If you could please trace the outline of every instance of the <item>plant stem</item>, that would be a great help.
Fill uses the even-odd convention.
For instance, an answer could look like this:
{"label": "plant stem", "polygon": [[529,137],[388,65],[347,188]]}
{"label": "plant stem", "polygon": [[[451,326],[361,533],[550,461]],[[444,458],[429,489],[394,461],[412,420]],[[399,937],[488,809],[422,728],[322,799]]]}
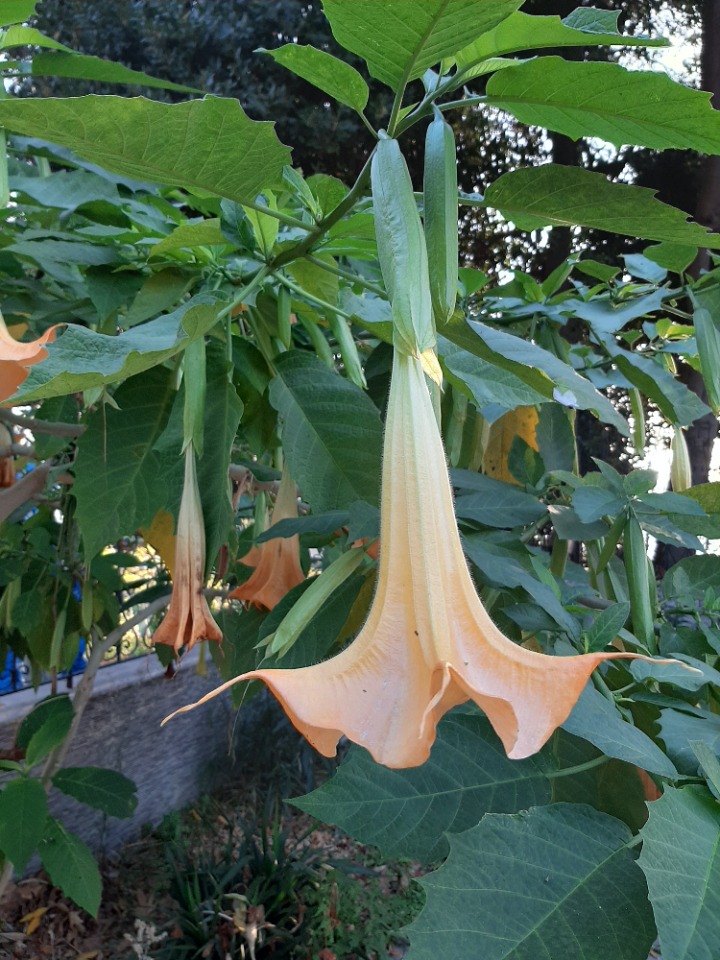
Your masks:
{"label": "plant stem", "polygon": [[384,299],[387,299],[387,293],[383,288],[350,271],[336,265],[327,262],[310,254],[306,254],[305,259],[317,266],[348,281],[359,285],[371,292],[375,293]]}
{"label": "plant stem", "polygon": [[294,293],[319,307],[323,310],[331,312],[349,321],[351,320],[351,315],[337,307],[322,299],[311,294],[285,276],[278,275],[277,280]]}
{"label": "plant stem", "polygon": [[278,268],[306,255],[321,236],[345,215],[355,204],[369,183],[372,153],[368,158],[354,185],[342,201],[310,232],[306,238],[287,250],[282,252],[268,264],[268,272],[275,272]]}
{"label": "plant stem", "polygon": [[275,219],[286,225],[309,231],[313,230],[313,226],[299,219],[292,216],[251,201],[244,201],[242,205]]}
{"label": "plant stem", "polygon": [[0,413],[0,421],[19,426],[33,432],[62,437],[75,438],[81,435],[86,429],[85,425],[59,422],[54,423],[42,421],[31,417],[15,414],[10,410],[2,409]]}

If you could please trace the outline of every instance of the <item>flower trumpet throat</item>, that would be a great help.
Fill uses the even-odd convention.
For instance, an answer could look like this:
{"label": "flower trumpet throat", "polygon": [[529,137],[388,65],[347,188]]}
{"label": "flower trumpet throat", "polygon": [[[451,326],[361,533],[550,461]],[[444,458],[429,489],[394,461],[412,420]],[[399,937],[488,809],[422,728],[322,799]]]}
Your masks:
{"label": "flower trumpet throat", "polygon": [[259,669],[240,676],[203,698],[199,704],[240,680],[261,679],[270,687],[299,731],[323,754],[331,757],[342,734],[367,749],[378,762],[394,768],[417,766],[428,758],[439,719],[454,706],[472,699],[486,714],[511,758],[523,758],[536,753],[568,716],[594,668],[606,658],[634,656],[622,653],[596,653],[570,657],[555,657],[524,649],[503,635],[490,618],[477,595],[463,553],[456,522],[445,455],[420,360],[395,352],[385,432],[381,512],[381,550],[376,594],[367,621],[355,640],[337,656],[314,666],[297,669]]}
{"label": "flower trumpet throat", "polygon": [[197,478],[195,456],[193,445],[189,444],[185,452],[185,465],[184,484],[178,520],[175,549],[172,596],[168,610],[161,624],[154,633],[153,642],[172,646],[177,656],[182,651],[186,652],[202,640],[222,641],[222,633],[213,618],[204,595],[206,548],[204,523]]}

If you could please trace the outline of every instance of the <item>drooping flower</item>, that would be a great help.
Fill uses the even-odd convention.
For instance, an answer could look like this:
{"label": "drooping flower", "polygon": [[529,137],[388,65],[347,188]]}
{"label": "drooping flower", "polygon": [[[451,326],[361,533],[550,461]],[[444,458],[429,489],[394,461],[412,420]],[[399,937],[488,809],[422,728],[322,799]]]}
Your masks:
{"label": "drooping flower", "polygon": [[317,665],[298,669],[257,669],[234,679],[201,699],[199,704],[241,680],[261,679],[269,686],[298,730],[324,755],[333,756],[342,734],[369,750],[376,761],[395,768],[417,766],[427,760],[439,719],[452,707],[471,699],[485,712],[511,758],[521,759],[536,753],[568,716],[593,670],[606,658],[633,656],[626,653],[596,653],[562,658],[527,650],[507,638],[494,624],[477,596],[464,556],[454,514],[451,489],[441,439],[420,361],[396,351],[386,423],[381,504],[381,544],[377,590],[367,621],[356,639],[338,655]]}
{"label": "drooping flower", "polygon": [[16,340],[7,328],[4,319],[0,312],[0,403],[12,396],[27,377],[29,372],[28,368],[46,358],[48,353],[44,345],[54,340],[57,326],[50,327],[40,338],[27,343]]}
{"label": "drooping flower", "polygon": [[189,444],[185,452],[184,484],[177,526],[172,596],[168,610],[161,624],[154,633],[153,642],[171,646],[177,655],[190,650],[194,645],[202,640],[222,641],[222,633],[213,618],[204,595],[206,550],[204,521],[198,486],[193,445]]}
{"label": "drooping flower", "polygon": [[[300,564],[298,535],[290,537],[278,537],[268,540],[253,548],[240,562],[256,568],[248,579],[228,594],[229,598],[241,600],[254,605],[260,609],[272,610],[290,590],[306,579]],[[285,519],[298,518],[297,501],[295,484],[287,470],[284,470],[272,515],[273,524]]]}

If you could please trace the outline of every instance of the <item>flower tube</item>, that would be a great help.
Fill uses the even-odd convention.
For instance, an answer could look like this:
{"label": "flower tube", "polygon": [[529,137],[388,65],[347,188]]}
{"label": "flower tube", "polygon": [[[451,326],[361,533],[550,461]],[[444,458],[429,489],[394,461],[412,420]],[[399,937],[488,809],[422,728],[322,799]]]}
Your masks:
{"label": "flower tube", "polygon": [[177,656],[181,651],[188,652],[194,645],[202,640],[222,641],[222,633],[213,618],[204,595],[206,550],[204,521],[198,486],[193,445],[189,444],[185,451],[185,463],[184,484],[177,526],[172,596],[168,610],[161,624],[154,633],[153,642],[172,646]]}
{"label": "flower tube", "polygon": [[569,657],[555,657],[527,650],[507,638],[493,623],[477,595],[466,563],[454,514],[451,488],[442,444],[420,360],[395,352],[385,432],[381,511],[381,550],[377,590],[367,621],[355,640],[338,655],[317,665],[298,669],[257,669],[230,681],[179,713],[194,707],[238,682],[259,678],[269,686],[298,730],[324,755],[333,756],[342,734],[367,749],[378,762],[394,768],[418,766],[428,758],[439,719],[452,707],[472,699],[486,714],[511,758],[521,759],[536,753],[568,716],[594,668],[605,659],[635,656],[627,653],[595,653]]}

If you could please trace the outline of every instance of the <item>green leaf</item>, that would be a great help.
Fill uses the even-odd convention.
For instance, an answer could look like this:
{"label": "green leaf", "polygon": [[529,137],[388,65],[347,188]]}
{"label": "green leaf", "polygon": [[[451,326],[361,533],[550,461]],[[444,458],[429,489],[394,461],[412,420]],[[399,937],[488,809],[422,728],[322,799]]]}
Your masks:
{"label": "green leaf", "polygon": [[82,157],[110,171],[148,181],[203,190],[240,202],[251,201],[264,189],[281,183],[282,167],[290,162],[290,150],[280,143],[270,122],[249,120],[237,101],[213,97],[176,104],[159,103],[145,99],[90,95],[85,97],[62,99],[11,99],[0,102],[0,124],[15,133],[39,138],[68,147]]}
{"label": "green leaf", "polygon": [[47,724],[68,731],[73,717],[73,708],[70,699],[66,694],[49,697],[36,705],[29,714],[24,717],[17,731],[15,745],[20,749],[26,750],[32,738],[40,728]]}
{"label": "green leaf", "polygon": [[39,0],[1,0],[0,5],[0,25],[4,26],[6,25],[23,22],[29,19],[34,13]]}
{"label": "green leaf", "polygon": [[[523,491],[514,484],[507,483],[479,474],[474,474],[473,481],[463,481],[472,484],[473,492],[465,492],[456,499],[455,507],[457,517],[490,527],[507,528],[533,523],[546,513],[546,508],[536,497]],[[453,475],[455,479],[465,475],[466,471],[456,471]]]}
{"label": "green leaf", "polygon": [[276,359],[277,376],[270,385],[270,401],[284,420],[282,435],[284,448],[292,474],[313,511],[319,513],[344,508],[361,499],[376,506],[379,500],[379,482],[382,430],[377,408],[363,391],[331,371],[313,355],[292,350]]}
{"label": "green leaf", "polygon": [[49,816],[44,836],[39,846],[40,857],[52,883],[59,888],[63,893],[93,917],[97,916],[102,890],[102,882],[98,868],[92,853],[78,837],[71,833],[56,819]]}
{"label": "green leaf", "polygon": [[355,68],[331,55],[310,45],[305,46],[291,43],[278,48],[258,51],[268,54],[277,62],[324,92],[337,101],[361,113],[367,104],[369,93],[368,87],[365,81]]}
{"label": "green leaf", "polygon": [[581,409],[589,409],[605,422],[613,424],[623,435],[629,435],[629,428],[624,418],[620,416],[614,406],[587,380],[574,371],[572,367],[542,348],[505,331],[477,322],[454,326],[448,324],[444,329],[445,335],[455,343],[472,353],[510,370],[522,379],[551,398],[553,394],[552,384],[565,395],[570,395],[573,405]]}
{"label": "green leaf", "polygon": [[536,428],[536,438],[540,455],[546,470],[564,469],[569,471],[573,470],[576,457],[575,437],[567,411],[560,404],[555,403],[541,406],[539,413],[539,421]]}
{"label": "green leaf", "polygon": [[32,767],[49,755],[51,751],[61,744],[69,733],[73,715],[64,709],[54,710],[52,716],[47,718],[31,737],[26,749],[25,759],[28,766]]}
{"label": "green leaf", "polygon": [[535,230],[543,227],[580,225],[639,238],[712,248],[720,247],[720,236],[711,233],[697,223],[689,222],[685,213],[656,199],[654,190],[608,181],[605,176],[576,167],[547,164],[538,167],[520,169],[503,175],[489,186],[483,204],[496,210],[523,230]]}
{"label": "green leaf", "polygon": [[122,64],[94,56],[72,52],[38,53],[32,58],[30,70],[32,75],[38,77],[63,77],[93,81],[99,83],[113,83],[171,90],[176,92],[202,95],[204,90],[151,76],[141,71],[132,70]]}
{"label": "green leaf", "polygon": [[180,224],[165,238],[150,249],[150,256],[154,257],[178,249],[191,249],[199,246],[228,245],[228,241],[221,229],[219,217]]}
{"label": "green leaf", "polygon": [[136,785],[122,774],[113,770],[94,767],[63,768],[52,777],[53,786],[79,801],[114,817],[124,818],[131,817],[137,805]]}
{"label": "green leaf", "polygon": [[[609,12],[611,18],[602,31],[588,29],[592,24],[588,20],[576,19],[570,22],[561,20],[559,16],[535,16],[520,12],[513,13],[493,30],[486,33],[473,43],[462,49],[455,57],[458,67],[465,68],[486,59],[497,57],[510,53],[535,49],[548,49],[562,47],[619,45],[666,46],[667,40],[626,36],[619,33],[617,29],[618,13]],[[598,11],[580,10],[574,12],[587,15]]]}
{"label": "green leaf", "polygon": [[158,367],[142,377],[132,378],[117,391],[115,398],[120,409],[103,407],[88,418],[86,431],[78,443],[73,492],[77,502],[77,517],[83,539],[86,559],[93,557],[105,546],[151,522],[158,510],[168,506],[167,483],[162,473],[163,457],[153,448],[165,427],[176,393],[172,372]]}
{"label": "green leaf", "polygon": [[573,616],[567,612],[551,587],[539,581],[536,575],[528,569],[530,558],[525,547],[518,549],[494,542],[489,537],[473,535],[463,537],[463,549],[469,560],[477,567],[485,581],[501,589],[509,589],[520,587],[525,590],[562,629],[572,637],[578,636],[578,623]]}
{"label": "green leaf", "polygon": [[630,614],[630,602],[622,601],[614,604],[601,612],[595,619],[586,634],[587,652],[603,651],[617,636],[619,632],[624,626]]}
{"label": "green leaf", "polygon": [[720,387],[717,373],[720,368],[720,324],[718,320],[718,308],[720,304],[720,295],[717,287],[701,287],[690,291],[690,296],[693,307],[693,321],[701,370],[711,407],[716,415],[720,412]]}
{"label": "green leaf", "polygon": [[675,779],[678,774],[674,764],[652,740],[638,728],[623,720],[613,704],[601,694],[589,683],[585,688],[568,719],[561,725],[564,730],[591,743],[606,755],[631,763],[659,776]]}
{"label": "green leaf", "polygon": [[324,822],[336,824],[358,841],[378,846],[384,855],[415,858],[427,863],[444,856],[449,848],[446,833],[455,834],[474,826],[485,814],[514,812],[532,805],[550,802],[550,783],[546,776],[554,767],[545,752],[522,761],[510,761],[485,717],[457,712],[442,720],[429,760],[420,768],[393,770],[375,763],[367,752],[354,747],[333,778],[310,794],[292,801],[295,806]]}
{"label": "green leaf", "polygon": [[681,274],[687,269],[697,256],[697,248],[669,243],[660,243],[646,248],[643,252],[645,256],[667,270]]}
{"label": "green leaf", "polygon": [[710,94],[684,87],[662,72],[630,71],[616,63],[602,62],[578,62],[555,57],[540,57],[494,74],[487,83],[488,104],[507,111],[523,123],[540,126],[576,140],[585,137],[598,137],[617,146],[634,145],[660,150],[675,148],[714,154],[720,153],[720,113],[711,109]]}
{"label": "green leaf", "polygon": [[662,596],[667,599],[681,597],[688,597],[701,602],[704,597],[707,588],[712,588],[716,596],[720,596],[720,557],[713,555],[686,557],[671,567],[664,576],[662,583]]}
{"label": "green leaf", "polygon": [[503,21],[521,5],[521,0],[395,0],[390,7],[385,0],[323,0],[323,8],[336,39],[343,47],[367,60],[370,74],[396,90],[408,82],[422,76],[425,71]]}
{"label": "green leaf", "polygon": [[660,724],[660,736],[664,742],[668,753],[681,773],[691,776],[697,776],[699,767],[698,759],[693,746],[696,742],[703,742],[720,758],[720,719],[714,714],[698,710],[691,713],[668,708],[661,711]]}
{"label": "green leaf", "polygon": [[117,186],[94,173],[82,170],[58,171],[47,177],[29,176],[10,176],[9,181],[10,190],[18,191],[30,197],[42,206],[69,210],[73,210],[84,204],[96,201],[104,201],[116,204],[120,202]]}
{"label": "green leaf", "polygon": [[547,402],[549,398],[536,390],[510,371],[469,353],[444,337],[438,337],[438,350],[446,371],[449,382],[454,385],[459,385],[464,392],[468,392],[486,420],[492,423],[504,413],[515,409],[519,406],[533,406]]}
{"label": "green leaf", "polygon": [[638,863],[645,874],[660,939],[663,960],[710,960],[717,957],[720,944],[720,820],[718,804],[702,789],[695,787],[676,789],[666,787],[662,797],[649,805],[649,820],[641,831],[643,844]]}
{"label": "green leaf", "polygon": [[[224,605],[216,619],[223,633],[222,645],[210,644],[210,651],[221,678],[226,681],[256,668],[260,659],[256,647],[259,637],[259,630],[267,614],[252,607],[241,613]],[[232,708],[237,709],[249,698],[249,692],[254,686],[256,693],[261,689],[261,683],[236,684],[230,691]]]}
{"label": "green leaf", "polygon": [[612,350],[613,358],[619,369],[630,382],[656,403],[664,415],[672,423],[685,427],[711,411],[709,407],[681,381],[672,375],[662,363],[629,351],[618,348]]}
{"label": "green leaf", "polygon": [[43,836],[47,814],[47,799],[45,791],[39,781],[30,779],[16,779],[7,784],[0,793],[0,850],[22,876],[27,863]]}
{"label": "green leaf", "polygon": [[599,960],[598,946],[615,960],[639,960],[646,957],[655,935],[644,877],[627,846],[631,831],[620,821],[580,804],[556,804],[513,815],[489,814],[477,826],[458,837],[450,837],[450,857],[440,869],[420,880],[426,894],[426,904],[418,918],[405,930],[411,940],[411,960],[434,960],[438,957],[468,958],[481,955],[483,960],[529,960],[538,956],[555,960]]}
{"label": "green leaf", "polygon": [[48,357],[31,367],[28,376],[13,399],[14,404],[43,398],[65,395],[125,379],[159,364],[186,347],[190,340],[207,333],[214,325],[225,301],[212,294],[201,293],[184,303],[173,312],[116,336],[104,335],[79,326],[69,325],[56,341],[47,345]]}

